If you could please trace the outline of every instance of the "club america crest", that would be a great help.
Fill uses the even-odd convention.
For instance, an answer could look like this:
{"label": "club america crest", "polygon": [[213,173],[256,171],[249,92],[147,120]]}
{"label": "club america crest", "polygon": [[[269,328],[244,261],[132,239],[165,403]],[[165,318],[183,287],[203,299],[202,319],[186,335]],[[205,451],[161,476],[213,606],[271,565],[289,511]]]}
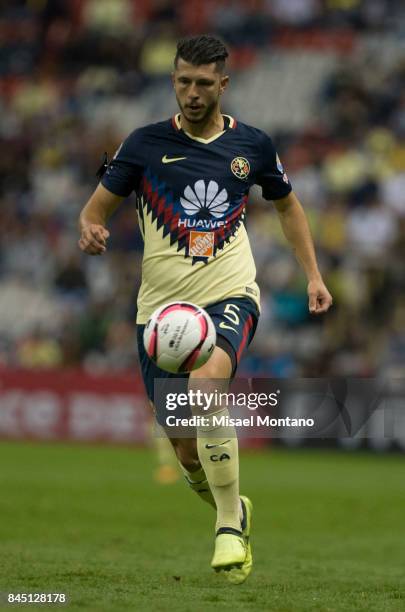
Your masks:
{"label": "club america crest", "polygon": [[237,178],[242,179],[246,179],[250,172],[250,165],[247,159],[243,157],[237,157],[232,160],[231,165],[231,171]]}

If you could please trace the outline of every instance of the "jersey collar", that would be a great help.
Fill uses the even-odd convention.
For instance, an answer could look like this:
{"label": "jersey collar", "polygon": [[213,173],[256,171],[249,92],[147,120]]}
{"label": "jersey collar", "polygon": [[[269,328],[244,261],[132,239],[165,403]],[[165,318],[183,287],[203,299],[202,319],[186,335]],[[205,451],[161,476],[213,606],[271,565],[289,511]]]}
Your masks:
{"label": "jersey collar", "polygon": [[199,137],[194,136],[187,132],[182,129],[180,121],[180,112],[172,118],[172,124],[175,130],[179,131],[183,131],[188,137],[196,141],[204,144],[208,144],[214,141],[218,138],[224,134],[227,129],[235,129],[237,124],[236,120],[232,116],[224,114],[222,115],[224,119],[224,130],[207,139]]}

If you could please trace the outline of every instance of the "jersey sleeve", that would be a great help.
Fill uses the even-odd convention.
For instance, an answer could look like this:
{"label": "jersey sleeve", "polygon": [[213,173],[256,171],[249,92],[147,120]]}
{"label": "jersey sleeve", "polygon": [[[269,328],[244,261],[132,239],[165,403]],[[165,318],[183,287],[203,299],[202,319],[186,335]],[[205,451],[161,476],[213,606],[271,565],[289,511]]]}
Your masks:
{"label": "jersey sleeve", "polygon": [[142,130],[134,130],[120,146],[111,160],[101,181],[102,185],[111,192],[119,196],[126,197],[138,189],[145,165],[145,147],[142,136]]}
{"label": "jersey sleeve", "polygon": [[291,184],[278,156],[272,141],[266,134],[262,133],[261,145],[262,159],[262,165],[257,177],[257,184],[262,187],[262,196],[267,200],[276,200],[287,196],[292,190]]}

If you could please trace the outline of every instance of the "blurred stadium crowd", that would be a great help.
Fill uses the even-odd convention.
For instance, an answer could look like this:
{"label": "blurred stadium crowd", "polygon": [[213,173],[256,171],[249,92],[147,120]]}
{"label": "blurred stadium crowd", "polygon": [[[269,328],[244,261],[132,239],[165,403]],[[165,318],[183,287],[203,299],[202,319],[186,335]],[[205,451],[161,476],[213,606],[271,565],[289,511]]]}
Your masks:
{"label": "blurred stadium crowd", "polygon": [[324,277],[334,297],[334,308],[322,322],[308,315],[305,279],[283,238],[273,208],[253,189],[248,207],[248,230],[256,258],[263,310],[258,334],[244,363],[244,373],[271,376],[400,376],[405,372],[405,58],[403,2],[392,0],[222,0],[201,2],[197,0],[23,0],[1,3],[0,32],[1,144],[0,187],[0,364],[33,368],[80,365],[97,371],[137,367],[135,332],[136,294],[139,283],[142,246],[131,197],[112,219],[109,254],[99,259],[82,255],[77,246],[77,216],[98,181],[94,176],[105,150],[111,156],[124,136],[140,125],[168,117],[176,109],[168,77],[179,36],[209,32],[221,35],[231,50],[230,70],[232,78],[224,109],[238,119],[265,129],[273,138],[295,189],[309,215]]}

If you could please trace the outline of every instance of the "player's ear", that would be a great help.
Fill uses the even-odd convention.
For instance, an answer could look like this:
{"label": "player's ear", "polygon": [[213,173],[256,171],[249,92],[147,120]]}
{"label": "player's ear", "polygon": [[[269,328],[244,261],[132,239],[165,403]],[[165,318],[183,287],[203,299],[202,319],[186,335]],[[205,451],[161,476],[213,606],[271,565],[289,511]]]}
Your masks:
{"label": "player's ear", "polygon": [[229,76],[222,76],[220,82],[220,94],[224,93],[228,85],[229,81]]}
{"label": "player's ear", "polygon": [[174,71],[172,72],[171,73],[171,80],[174,88],[175,86],[175,75]]}

